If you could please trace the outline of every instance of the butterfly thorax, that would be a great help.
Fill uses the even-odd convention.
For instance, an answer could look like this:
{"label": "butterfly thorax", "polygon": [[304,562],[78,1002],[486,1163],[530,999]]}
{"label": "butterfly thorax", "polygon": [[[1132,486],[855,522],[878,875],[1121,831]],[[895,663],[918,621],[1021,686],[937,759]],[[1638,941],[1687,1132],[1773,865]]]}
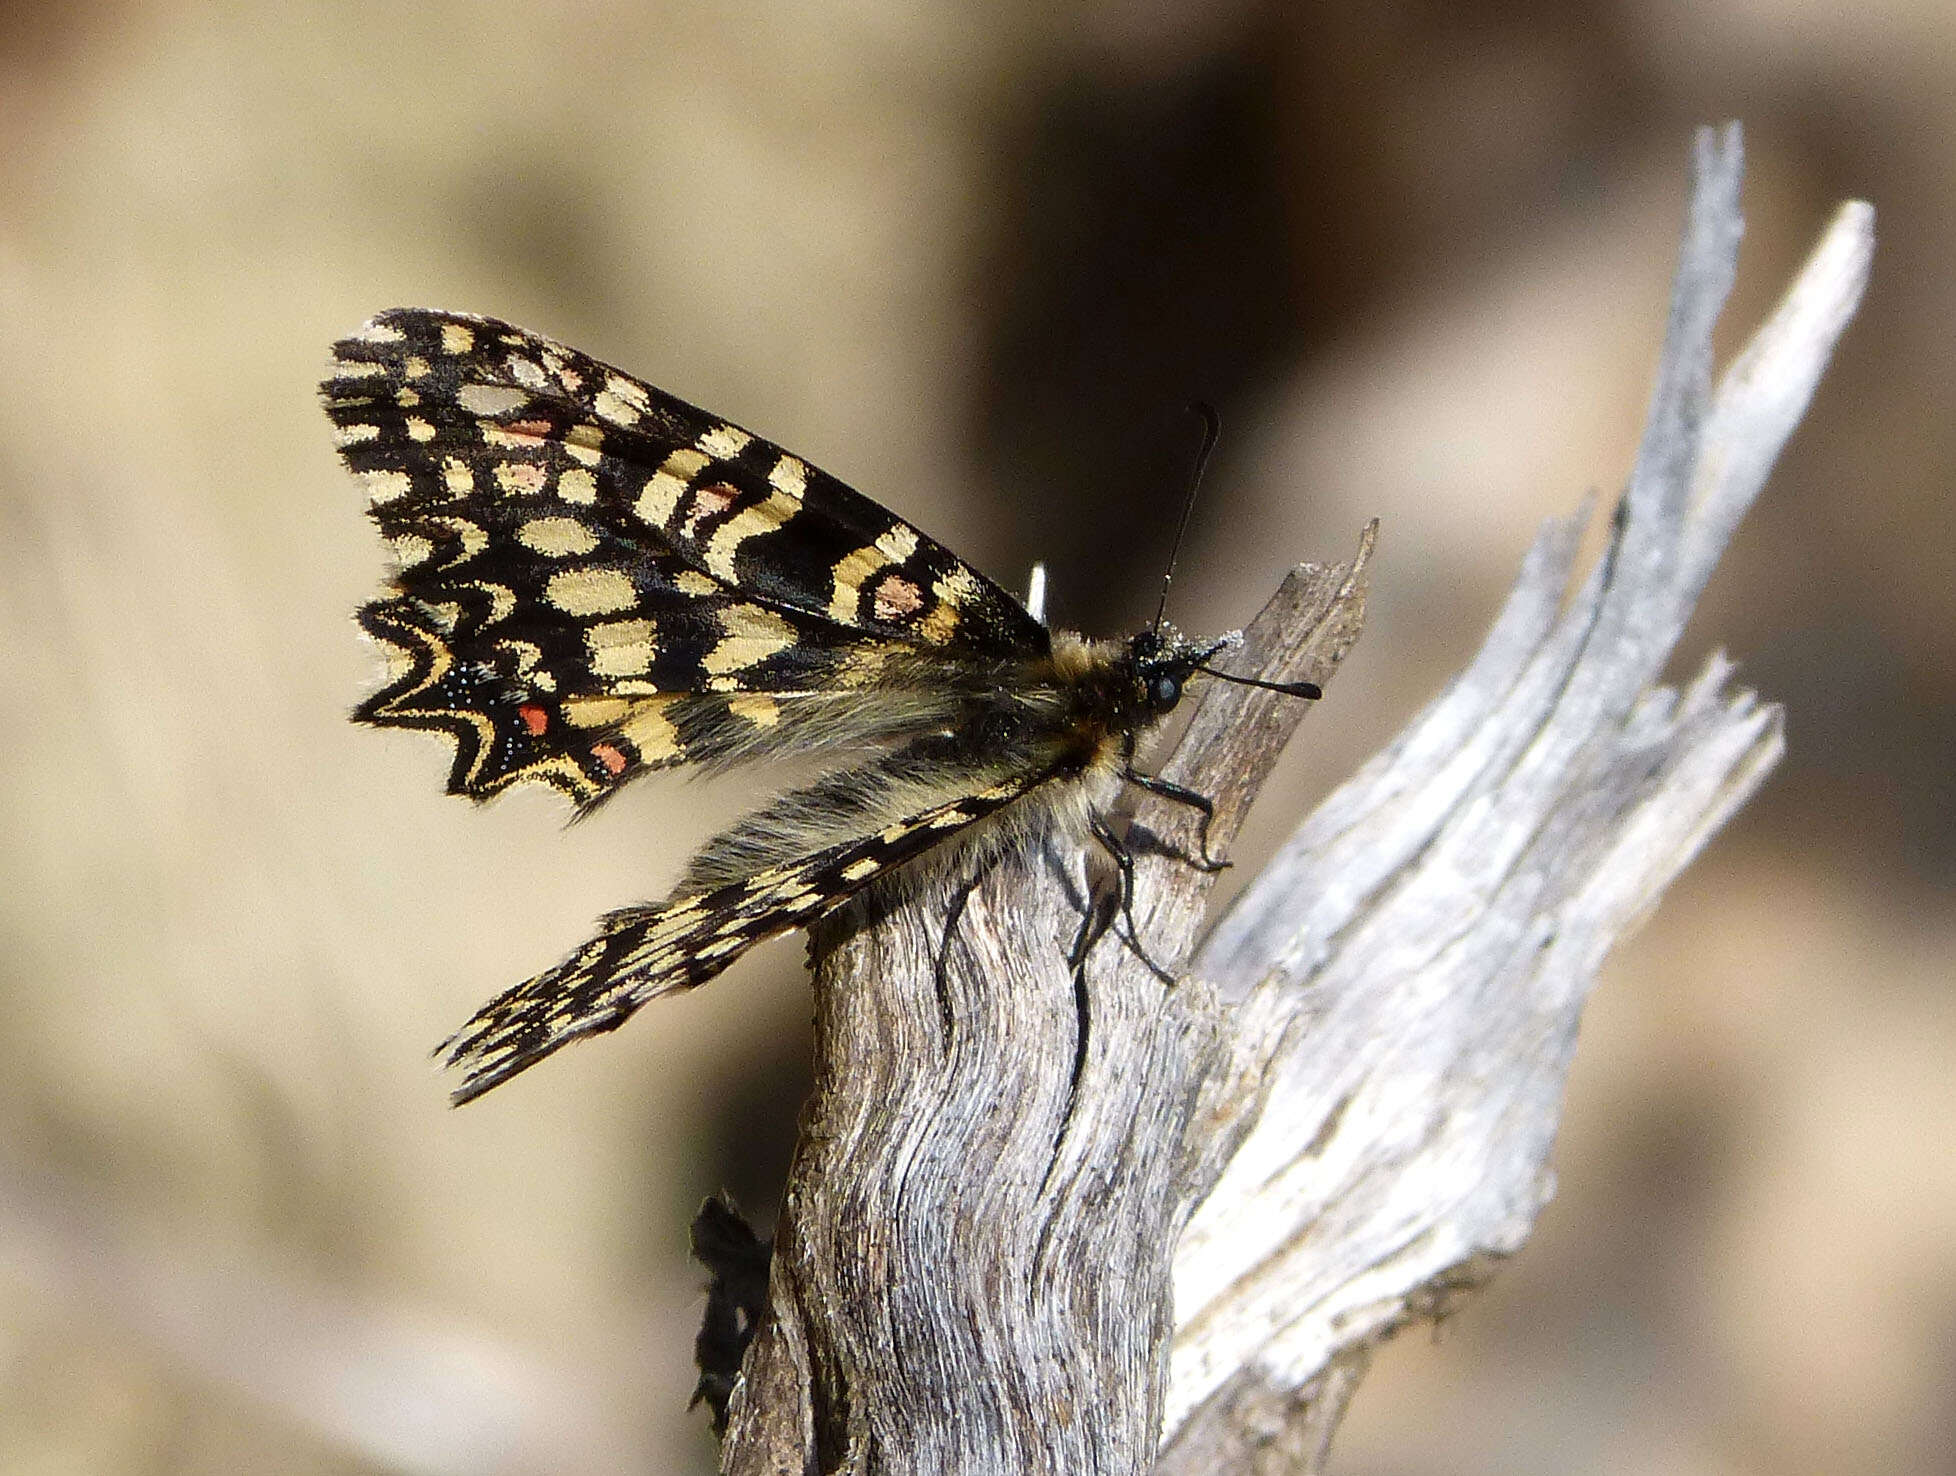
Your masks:
{"label": "butterfly thorax", "polygon": [[1137,740],[1178,706],[1187,678],[1222,642],[1187,642],[1170,630],[1163,634],[1149,628],[1125,640],[1091,640],[1070,632],[1055,632],[1047,681],[1033,680],[994,690],[1013,705],[1030,709],[1031,721],[1046,741],[1058,744],[1079,772],[1106,767],[1133,756]]}

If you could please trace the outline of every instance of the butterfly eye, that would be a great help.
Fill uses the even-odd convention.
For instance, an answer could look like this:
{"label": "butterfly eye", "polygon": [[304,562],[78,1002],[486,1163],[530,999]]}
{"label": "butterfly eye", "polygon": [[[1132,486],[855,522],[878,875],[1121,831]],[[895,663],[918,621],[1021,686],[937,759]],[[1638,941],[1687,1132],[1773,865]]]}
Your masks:
{"label": "butterfly eye", "polygon": [[1179,701],[1182,694],[1182,683],[1173,676],[1162,674],[1151,678],[1149,685],[1149,694],[1152,705],[1159,709],[1165,710],[1174,707]]}

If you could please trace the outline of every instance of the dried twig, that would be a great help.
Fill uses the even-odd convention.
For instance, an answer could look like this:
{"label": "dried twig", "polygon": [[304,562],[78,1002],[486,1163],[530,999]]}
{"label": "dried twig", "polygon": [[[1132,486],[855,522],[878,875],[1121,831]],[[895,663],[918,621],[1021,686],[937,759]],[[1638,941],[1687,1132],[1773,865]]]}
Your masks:
{"label": "dried twig", "polygon": [[[1845,206],[1787,299],[1711,395],[1709,334],[1732,279],[1738,236],[1739,138],[1734,127],[1700,136],[1694,195],[1648,429],[1604,559],[1563,604],[1584,515],[1546,525],[1482,651],[1445,693],[1306,822],[1196,948],[1209,879],[1164,854],[1141,865],[1139,923],[1150,956],[1186,963],[1188,978],[1166,990],[1132,950],[1103,944],[1077,982],[1060,956],[1081,907],[1080,857],[1051,855],[993,871],[947,937],[948,897],[926,897],[886,918],[847,917],[825,930],[817,992],[819,1070],[778,1231],[770,1310],[736,1392],[723,1468],[731,1472],[1312,1471],[1375,1342],[1474,1284],[1524,1240],[1547,1193],[1546,1164],[1580,1010],[1604,954],[1768,771],[1780,749],[1779,711],[1727,686],[1731,665],[1715,656],[1682,693],[1655,686],[1699,591],[1803,408],[1864,283],[1873,234],[1867,206]],[[1218,797],[1213,844],[1225,847],[1301,711],[1268,693],[1209,690],[1163,772]],[[1371,531],[1350,565],[1297,570],[1249,631],[1241,669],[1325,682],[1357,636]],[[1194,841],[1186,812],[1149,801],[1135,824],[1185,849]]]}

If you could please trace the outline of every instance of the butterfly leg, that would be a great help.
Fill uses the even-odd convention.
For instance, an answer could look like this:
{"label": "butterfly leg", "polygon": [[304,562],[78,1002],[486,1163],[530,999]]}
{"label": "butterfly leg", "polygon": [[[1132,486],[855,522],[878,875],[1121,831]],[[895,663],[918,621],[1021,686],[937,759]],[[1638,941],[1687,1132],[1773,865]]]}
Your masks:
{"label": "butterfly leg", "polygon": [[1096,899],[1090,897],[1082,914],[1080,925],[1066,954],[1068,969],[1076,973],[1107,928],[1111,909],[1100,905]]}
{"label": "butterfly leg", "polygon": [[940,1016],[941,1038],[948,1048],[954,1030],[954,1013],[946,987],[948,959],[951,945],[970,898],[984,877],[984,868],[979,868],[969,877],[958,884],[947,909],[943,932],[935,963],[934,976]]}
{"label": "butterfly leg", "polygon": [[1199,857],[1182,857],[1201,871],[1213,873],[1228,868],[1232,862],[1212,857],[1209,851],[1209,830],[1214,817],[1214,801],[1199,792],[1159,777],[1138,772],[1130,764],[1123,772],[1123,779],[1150,793],[1196,810],[1201,817],[1198,832]]}
{"label": "butterfly leg", "polygon": [[[1119,880],[1118,913],[1127,925],[1127,939],[1136,954],[1159,979],[1170,986],[1176,982],[1175,976],[1156,963],[1148,954],[1142,944],[1132,909],[1134,890],[1134,866],[1132,854],[1124,841],[1097,815],[1090,819],[1091,833],[1115,862]],[[1083,962],[1086,953],[1098,939],[1099,933],[1095,933],[1080,953],[1078,962]]]}

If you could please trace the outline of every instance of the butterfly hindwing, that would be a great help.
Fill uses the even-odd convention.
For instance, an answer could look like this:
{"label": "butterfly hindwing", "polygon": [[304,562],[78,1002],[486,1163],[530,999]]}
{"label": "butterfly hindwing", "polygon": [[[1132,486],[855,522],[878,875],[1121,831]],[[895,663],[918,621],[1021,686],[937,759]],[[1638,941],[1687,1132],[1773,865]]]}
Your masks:
{"label": "butterfly hindwing", "polygon": [[599,934],[554,968],[505,992],[485,1006],[439,1050],[446,1063],[463,1071],[457,1104],[479,1095],[576,1038],[614,1029],[648,1000],[706,982],[754,944],[806,923],[939,844],[1013,802],[1050,776],[1036,773],[1000,780],[919,811],[891,825],[706,891],[679,892],[662,904],[621,910],[606,918]]}
{"label": "butterfly hindwing", "polygon": [[443,732],[457,743],[449,788],[481,799],[523,779],[551,783],[588,806],[641,768],[734,760],[756,751],[808,695],[852,688],[870,702],[882,670],[910,654],[953,665],[1039,657],[1049,636],[1010,596],[903,520],[781,448],[573,350],[491,319],[414,309],[385,312],[339,346],[323,391],[345,462],[364,482],[399,565],[390,593],[361,610],[362,626],[390,651],[389,681],[356,712],[363,721]]}

